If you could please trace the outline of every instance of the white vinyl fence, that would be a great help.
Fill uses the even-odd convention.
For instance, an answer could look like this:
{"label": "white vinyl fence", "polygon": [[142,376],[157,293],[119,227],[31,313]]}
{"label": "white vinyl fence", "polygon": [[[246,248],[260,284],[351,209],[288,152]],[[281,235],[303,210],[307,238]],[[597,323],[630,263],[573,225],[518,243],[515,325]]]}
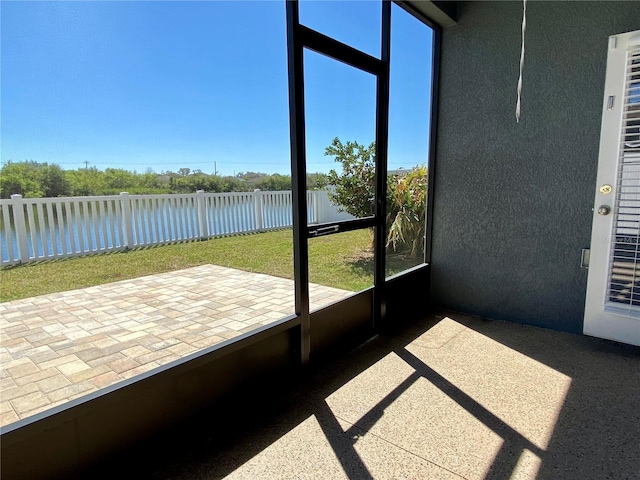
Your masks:
{"label": "white vinyl fence", "polygon": [[[232,193],[205,193],[199,190],[196,194],[132,195],[124,192],[119,195],[53,198],[24,198],[20,195],[12,195],[10,199],[0,200],[0,222],[1,266],[51,259],[108,252],[139,247],[238,234],[280,229],[292,226],[292,195],[290,191],[263,191]],[[309,225],[353,218],[339,210],[329,199],[327,191],[307,191]]]}

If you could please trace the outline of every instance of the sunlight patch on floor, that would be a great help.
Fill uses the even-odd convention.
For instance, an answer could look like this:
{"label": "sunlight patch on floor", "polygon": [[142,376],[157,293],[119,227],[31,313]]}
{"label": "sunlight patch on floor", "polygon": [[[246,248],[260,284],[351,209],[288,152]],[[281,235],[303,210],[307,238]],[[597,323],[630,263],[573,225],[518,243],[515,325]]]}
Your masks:
{"label": "sunlight patch on floor", "polygon": [[[540,466],[539,451],[547,448],[571,384],[571,378],[446,316],[429,330],[402,348],[388,354],[328,397],[326,401],[335,416],[356,426],[366,432],[380,437],[434,464],[468,478],[485,478],[500,455],[520,454],[513,459],[513,478],[534,478]],[[531,447],[519,451],[521,444]]]}
{"label": "sunlight patch on floor", "polygon": [[[528,440],[541,449],[547,448],[571,384],[571,378],[530,357],[457,322],[446,316],[434,327],[407,346],[407,350]],[[433,349],[435,342],[441,342],[444,347]]]}
{"label": "sunlight patch on floor", "polygon": [[354,424],[369,434],[379,437],[408,452],[441,468],[468,478],[482,478],[486,465],[491,463],[502,447],[503,439],[459,405],[432,383],[421,376],[395,353],[390,353],[371,367],[353,379],[327,398],[327,403],[336,417]]}

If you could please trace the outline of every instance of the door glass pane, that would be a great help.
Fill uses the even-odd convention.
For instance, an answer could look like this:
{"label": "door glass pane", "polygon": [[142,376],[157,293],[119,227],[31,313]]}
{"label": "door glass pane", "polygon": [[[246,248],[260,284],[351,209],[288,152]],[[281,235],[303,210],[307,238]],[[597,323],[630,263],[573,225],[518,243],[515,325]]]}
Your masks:
{"label": "door glass pane", "polygon": [[333,1],[301,0],[300,5],[300,23],[321,33],[375,57],[380,59],[381,43],[381,32],[382,4],[380,0],[370,1]]}
{"label": "door glass pane", "polygon": [[390,77],[390,102],[388,168],[387,239],[386,273],[390,276],[411,267],[424,263],[430,111],[432,43],[433,30],[395,4],[392,7],[392,31]]}
{"label": "door glass pane", "polygon": [[308,239],[309,256],[310,300],[310,312],[336,302],[353,294],[373,286],[374,278],[373,229],[362,229]]}
{"label": "door glass pane", "polygon": [[311,188],[317,190],[309,199],[308,224],[325,223],[372,216],[374,212],[375,158],[376,80],[375,76],[311,51],[305,51],[304,62],[306,143],[307,171],[310,177],[316,179]]}
{"label": "door glass pane", "polygon": [[640,48],[636,49],[630,48],[627,53],[626,75],[624,88],[625,97],[623,101],[622,136],[618,165],[616,204],[613,215],[613,219],[615,236],[613,240],[609,272],[607,300],[617,306],[622,306],[630,310],[640,310],[640,269],[638,265],[640,258],[640,223],[637,214],[640,203],[640,132],[640,88],[636,80],[640,79]]}

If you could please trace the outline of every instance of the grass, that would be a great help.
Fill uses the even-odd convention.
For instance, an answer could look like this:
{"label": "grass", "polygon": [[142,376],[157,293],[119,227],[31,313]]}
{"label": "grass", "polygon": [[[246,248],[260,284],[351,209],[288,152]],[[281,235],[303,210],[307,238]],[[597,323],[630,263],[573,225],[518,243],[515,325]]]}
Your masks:
{"label": "grass", "polygon": [[[221,238],[205,241],[184,243],[146,248],[114,253],[27,264],[0,270],[0,302],[7,301],[87,287],[154,274],[173,271],[206,264],[211,264],[293,279],[293,245],[291,229],[272,232]],[[311,282],[351,291],[358,291],[373,285],[373,255],[371,249],[372,238],[369,230],[358,230],[339,234],[311,239],[309,243],[309,273]],[[393,274],[415,265],[416,261],[407,260],[393,255],[388,263],[388,275]]]}

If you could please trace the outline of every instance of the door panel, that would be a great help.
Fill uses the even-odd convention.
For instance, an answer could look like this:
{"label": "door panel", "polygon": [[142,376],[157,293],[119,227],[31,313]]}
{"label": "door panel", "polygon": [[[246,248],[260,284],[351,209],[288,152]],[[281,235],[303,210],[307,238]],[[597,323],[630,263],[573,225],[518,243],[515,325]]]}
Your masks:
{"label": "door panel", "polygon": [[[381,173],[386,171],[390,34],[390,5],[388,1],[376,2],[381,13],[380,36],[380,59],[299,23],[299,2],[287,2],[287,20],[292,167],[292,182],[294,186],[294,260],[296,283],[296,311],[301,323],[301,360],[304,365],[309,361],[313,343],[310,310],[315,309],[314,317],[337,308],[346,315],[360,318],[364,312],[372,330],[381,317],[381,303],[384,278],[384,231],[386,179]],[[370,256],[364,264],[365,270],[373,268],[373,276],[366,274],[365,288],[373,284],[372,288],[341,302],[329,301],[323,304],[333,304],[328,310],[322,307],[324,292],[313,296],[315,272],[311,272],[310,255],[314,255],[327,242],[339,242],[348,233],[375,232],[375,242],[367,241]],[[326,172],[335,165],[336,174],[348,177],[363,188],[351,188],[355,193],[347,200],[341,200],[333,207],[352,213],[352,217],[320,220],[320,201],[311,204],[315,215],[313,221],[306,217],[307,196],[302,194],[306,189],[307,173]],[[367,170],[344,171],[345,161],[335,163],[335,158],[342,156],[350,160],[352,154],[366,160]],[[343,303],[360,297],[369,290],[371,302],[359,312],[342,309]],[[340,258],[336,267],[359,268],[357,254]],[[320,256],[330,262],[336,252],[329,246]],[[337,331],[354,319],[345,318],[334,326]],[[350,212],[352,205],[360,205],[361,209]],[[327,274],[327,268],[319,266],[320,273]],[[345,296],[349,296],[349,290],[344,289]],[[357,285],[352,291],[362,290]]]}
{"label": "door panel", "polygon": [[640,345],[640,108],[640,30],[610,37],[606,76],[597,183],[594,207],[591,248],[584,327],[585,334],[636,345]]}

